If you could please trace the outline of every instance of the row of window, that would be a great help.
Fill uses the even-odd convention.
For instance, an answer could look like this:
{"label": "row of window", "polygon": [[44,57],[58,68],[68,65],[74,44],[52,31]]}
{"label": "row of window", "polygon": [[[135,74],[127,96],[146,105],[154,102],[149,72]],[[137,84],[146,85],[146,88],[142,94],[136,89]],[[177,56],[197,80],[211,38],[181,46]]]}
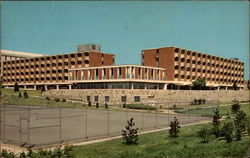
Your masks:
{"label": "row of window", "polygon": [[[134,96],[134,102],[140,102],[141,99],[140,96]],[[121,96],[121,102],[127,102],[127,96]],[[105,102],[109,102],[110,101],[110,97],[108,96],[104,96],[104,98]],[[100,97],[98,96],[94,96],[94,101],[97,102],[99,101]],[[91,96],[88,96],[86,97],[87,101],[91,101]]]}
{"label": "row of window", "polygon": [[23,79],[25,78],[18,79],[20,78],[12,79],[3,79],[3,82],[20,82],[18,81],[24,82],[37,81],[41,81],[39,80],[44,81],[59,80],[64,80],[62,79],[67,80],[68,80],[68,77],[66,76],[63,77],[59,76],[57,77],[48,77],[34,78],[27,78]]}
{"label": "row of window", "polygon": [[23,72],[17,72],[13,73],[15,72],[9,73],[3,73],[3,76],[8,76],[13,75],[11,76],[18,75],[22,75],[37,74],[45,74],[46,73],[47,74],[52,73],[56,74],[54,73],[62,73],[63,72],[68,73],[68,69],[63,69],[65,70],[55,70],[49,71],[51,70],[41,71],[34,71],[36,72],[32,71],[26,71],[25,73]]}
{"label": "row of window", "polygon": [[214,60],[224,62],[230,63],[243,65],[245,63],[241,62],[234,60],[227,59],[223,58],[217,57],[210,55],[200,53],[188,51],[182,49],[182,50],[178,48],[176,48],[175,51],[175,53],[178,53],[190,55],[200,57]]}
{"label": "row of window", "polygon": [[[208,81],[212,80],[210,81],[215,81],[228,82],[232,82],[232,83],[236,80],[231,79],[233,80],[229,79],[225,79],[221,78],[222,79],[216,78],[217,79],[208,77],[205,79]],[[179,78],[179,77],[183,79],[185,79],[185,75],[183,75],[175,74],[174,76],[175,78]],[[186,79],[191,79],[191,77],[189,74],[188,76],[187,74]],[[196,76],[192,76],[192,81],[193,79],[194,81],[197,77]],[[242,81],[239,81],[243,83],[243,79]]]}
{"label": "row of window", "polygon": [[[67,58],[65,59],[69,58],[69,56],[72,58],[76,57],[74,56],[81,57],[84,55],[85,56],[89,56],[89,52],[83,52],[85,53],[80,53],[67,55],[63,55],[53,56],[43,57],[35,58],[27,59],[19,60],[7,61],[7,64],[11,64],[12,62],[12,64],[19,63],[31,62],[38,61],[43,61],[52,59],[54,60],[58,59]],[[102,55],[103,57],[103,54]]]}
{"label": "row of window", "polygon": [[[238,65],[230,65],[232,66],[228,65],[230,66],[224,65],[226,66],[222,65],[221,65],[213,63],[212,64],[208,62],[209,63],[193,60],[192,59],[192,64],[194,64],[206,66],[210,66],[220,68],[218,67],[226,69],[230,69],[234,70],[234,69],[243,71],[243,67],[242,69],[238,68],[240,69],[237,69]],[[180,62],[181,60],[181,62],[185,62],[186,60],[186,63],[191,63],[191,60],[189,59],[185,60],[185,58],[181,58]],[[179,61],[179,58],[180,57],[175,57],[175,61]]]}

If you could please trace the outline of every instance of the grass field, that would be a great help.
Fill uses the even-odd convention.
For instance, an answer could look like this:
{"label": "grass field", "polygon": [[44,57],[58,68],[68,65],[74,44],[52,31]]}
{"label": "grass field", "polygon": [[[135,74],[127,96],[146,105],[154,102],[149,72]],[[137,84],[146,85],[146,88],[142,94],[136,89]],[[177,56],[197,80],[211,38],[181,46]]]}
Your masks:
{"label": "grass field", "polygon": [[[188,114],[194,114],[202,116],[212,116],[213,112],[213,111],[215,108],[219,108],[220,112],[221,115],[224,116],[229,115],[227,114],[231,115],[231,107],[230,105],[228,106],[218,106],[220,107],[216,106],[210,107],[209,106],[205,107],[200,106],[196,106],[196,109],[195,107],[182,109],[180,110],[176,110],[177,113]],[[249,112],[249,108],[250,104],[249,103],[247,104],[240,104],[241,106],[241,110],[243,110],[245,112],[249,115],[250,115]]]}
{"label": "grass field", "polygon": [[186,158],[190,157],[194,158],[198,158],[231,157],[235,157],[239,158],[244,156],[249,144],[249,137],[246,135],[244,136],[242,141],[234,141],[230,143],[226,143],[225,140],[216,140],[216,137],[211,136],[208,143],[201,143],[201,139],[196,136],[197,131],[201,128],[205,126],[211,126],[211,124],[199,125],[181,128],[181,135],[177,138],[168,138],[168,131],[164,131],[147,134],[139,135],[139,143],[136,145],[131,145],[129,146],[122,143],[122,139],[117,139],[105,142],[75,147],[74,149],[78,158],[102,158],[106,157],[111,158],[164,158],[168,157],[181,158]]}

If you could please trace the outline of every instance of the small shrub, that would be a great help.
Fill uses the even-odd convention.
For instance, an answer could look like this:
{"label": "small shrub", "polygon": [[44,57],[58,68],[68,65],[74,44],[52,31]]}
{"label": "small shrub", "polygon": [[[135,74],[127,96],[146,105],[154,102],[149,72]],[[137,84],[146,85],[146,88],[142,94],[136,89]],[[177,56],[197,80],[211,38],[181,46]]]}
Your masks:
{"label": "small shrub", "polygon": [[131,119],[127,121],[127,125],[125,126],[125,130],[122,130],[123,141],[124,140],[126,141],[124,142],[128,145],[135,144],[137,144],[138,138],[138,133],[137,135],[138,128],[133,127],[135,126],[135,124],[133,120],[133,116]]}
{"label": "small shrub", "polygon": [[151,106],[149,105],[135,104],[127,104],[127,108],[130,109],[134,109],[147,110],[156,110],[156,107]]}
{"label": "small shrub", "polygon": [[12,152],[8,152],[8,151],[3,149],[2,151],[2,155],[0,155],[4,158],[16,158],[15,154]]}
{"label": "small shrub", "polygon": [[88,107],[91,107],[91,102],[92,101],[88,100]]}
{"label": "small shrub", "polygon": [[47,95],[45,98],[46,100],[50,100],[50,99]]}
{"label": "small shrub", "polygon": [[197,136],[201,138],[202,138],[203,142],[202,140],[202,143],[208,143],[209,139],[209,130],[205,127],[206,128],[202,128],[201,130],[197,132]]}
{"label": "small shrub", "polygon": [[179,128],[181,128],[179,125],[179,123],[176,117],[174,117],[174,121],[171,121],[170,124],[169,135],[170,137],[174,137],[174,138],[178,137],[178,133],[180,132]]}
{"label": "small shrub", "polygon": [[173,105],[173,110],[176,110],[177,106],[176,108],[176,105]]}
{"label": "small shrub", "polygon": [[15,83],[14,88],[14,92],[18,92],[19,91],[19,87],[18,83]]}
{"label": "small shrub", "polygon": [[66,99],[62,99],[62,102],[66,102]]}
{"label": "small shrub", "polygon": [[96,106],[96,108],[99,108],[99,103],[97,101]]}
{"label": "small shrub", "polygon": [[108,109],[108,105],[109,104],[105,103],[105,109]]}
{"label": "small shrub", "polygon": [[29,96],[27,92],[25,91],[23,95],[26,100]]}
{"label": "small shrub", "polygon": [[60,99],[58,98],[53,99],[56,101],[54,102],[60,102]]}
{"label": "small shrub", "polygon": [[238,111],[234,120],[235,132],[236,136],[236,140],[240,141],[243,133],[247,131],[248,121],[246,115],[246,113],[241,110],[242,111]]}
{"label": "small shrub", "polygon": [[201,99],[198,100],[198,105],[201,105],[203,102],[203,100]]}
{"label": "small shrub", "polygon": [[217,107],[213,112],[214,114],[213,115],[212,126],[213,124],[213,129],[212,129],[214,134],[216,138],[220,137],[220,122],[221,116]]}
{"label": "small shrub", "polygon": [[19,98],[22,98],[22,94],[23,93],[19,92]]}
{"label": "small shrub", "polygon": [[126,103],[125,103],[121,106],[124,108],[126,108]]}
{"label": "small shrub", "polygon": [[198,105],[198,100],[196,99],[194,99],[194,105]]}
{"label": "small shrub", "polygon": [[228,122],[224,123],[224,124],[222,128],[222,135],[226,140],[228,143],[232,142],[234,134],[234,124],[231,122]]}
{"label": "small shrub", "polygon": [[204,98],[202,101],[202,104],[205,104],[206,102],[206,100]]}
{"label": "small shrub", "polygon": [[240,110],[240,106],[239,102],[235,102],[232,106],[231,111],[233,111],[231,112],[235,114]]}

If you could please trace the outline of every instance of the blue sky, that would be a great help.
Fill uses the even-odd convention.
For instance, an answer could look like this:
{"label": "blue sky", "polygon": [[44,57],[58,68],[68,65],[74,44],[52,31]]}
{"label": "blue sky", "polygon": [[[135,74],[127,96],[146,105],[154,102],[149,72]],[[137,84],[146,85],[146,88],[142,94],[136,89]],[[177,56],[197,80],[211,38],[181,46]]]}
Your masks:
{"label": "blue sky", "polygon": [[1,11],[1,49],[5,49],[46,54],[60,54],[70,52],[75,52],[79,44],[95,43],[102,45],[102,51],[108,53],[112,53],[116,55],[116,64],[140,64],[140,51],[143,49],[170,46],[175,46],[198,51],[228,58],[236,57],[245,63],[245,78],[248,79],[249,61],[249,7],[247,2],[221,1],[206,2],[188,1],[187,2],[181,1],[119,1],[121,2],[107,1],[101,2],[96,1],[92,2],[88,1],[62,2],[40,2],[32,1],[30,2],[2,2]]}

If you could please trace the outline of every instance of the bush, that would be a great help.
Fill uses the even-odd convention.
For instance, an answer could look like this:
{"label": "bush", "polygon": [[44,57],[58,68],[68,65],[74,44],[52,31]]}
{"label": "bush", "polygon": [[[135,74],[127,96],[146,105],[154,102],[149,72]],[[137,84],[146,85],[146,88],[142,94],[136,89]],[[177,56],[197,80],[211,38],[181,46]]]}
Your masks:
{"label": "bush", "polygon": [[23,95],[26,100],[28,97],[29,97],[27,92],[25,91]]}
{"label": "bush", "polygon": [[22,98],[22,94],[23,93],[19,92],[19,98]]}
{"label": "bush", "polygon": [[242,111],[237,112],[236,116],[234,120],[234,124],[236,132],[235,135],[236,133],[236,140],[241,140],[242,134],[247,131],[248,121],[246,115],[246,113],[241,110]]}
{"label": "bush", "polygon": [[46,96],[45,98],[46,100],[50,100],[50,98]]}
{"label": "bush", "polygon": [[125,102],[122,106],[123,108],[127,108],[127,106]]}
{"label": "bush", "polygon": [[88,107],[91,107],[91,102],[92,101],[88,100]]}
{"label": "bush", "polygon": [[179,123],[176,117],[174,117],[174,121],[171,121],[170,124],[169,134],[171,134],[168,136],[176,138],[177,136],[178,138],[178,135],[179,131],[180,133],[179,128],[181,128],[179,125]]}
{"label": "bush", "polygon": [[96,108],[99,108],[99,103],[96,103]]}
{"label": "bush", "polygon": [[58,98],[53,99],[56,101],[54,102],[60,102],[60,99]]}
{"label": "bush", "polygon": [[225,122],[222,128],[222,135],[226,140],[228,143],[232,142],[234,134],[234,124],[231,122],[227,122],[226,124]]}
{"label": "bush", "polygon": [[232,106],[231,111],[233,111],[231,112],[235,114],[240,110],[240,106],[239,102],[235,102]]}
{"label": "bush", "polygon": [[62,102],[66,102],[66,99],[62,99]]}
{"label": "bush", "polygon": [[135,124],[133,121],[133,116],[131,119],[127,121],[127,125],[125,126],[125,130],[122,130],[123,141],[124,139],[125,141],[124,143],[128,144],[126,145],[137,144],[138,138],[138,133],[137,135],[138,128],[134,128]]}
{"label": "bush", "polygon": [[18,92],[19,91],[19,87],[18,83],[15,83],[14,88],[14,92]]}
{"label": "bush", "polygon": [[220,135],[220,122],[221,116],[217,107],[213,112],[214,113],[213,116],[212,124],[213,126],[213,132],[216,138],[218,138]]}
{"label": "bush", "polygon": [[156,107],[151,106],[149,105],[135,104],[127,104],[127,108],[130,109],[134,109],[147,110],[156,110]]}
{"label": "bush", "polygon": [[108,105],[109,104],[105,103],[105,109],[108,109]]}
{"label": "bush", "polygon": [[201,138],[202,138],[203,142],[202,140],[202,143],[208,143],[209,139],[209,130],[205,127],[206,128],[202,128],[201,130],[197,132],[197,136]]}

